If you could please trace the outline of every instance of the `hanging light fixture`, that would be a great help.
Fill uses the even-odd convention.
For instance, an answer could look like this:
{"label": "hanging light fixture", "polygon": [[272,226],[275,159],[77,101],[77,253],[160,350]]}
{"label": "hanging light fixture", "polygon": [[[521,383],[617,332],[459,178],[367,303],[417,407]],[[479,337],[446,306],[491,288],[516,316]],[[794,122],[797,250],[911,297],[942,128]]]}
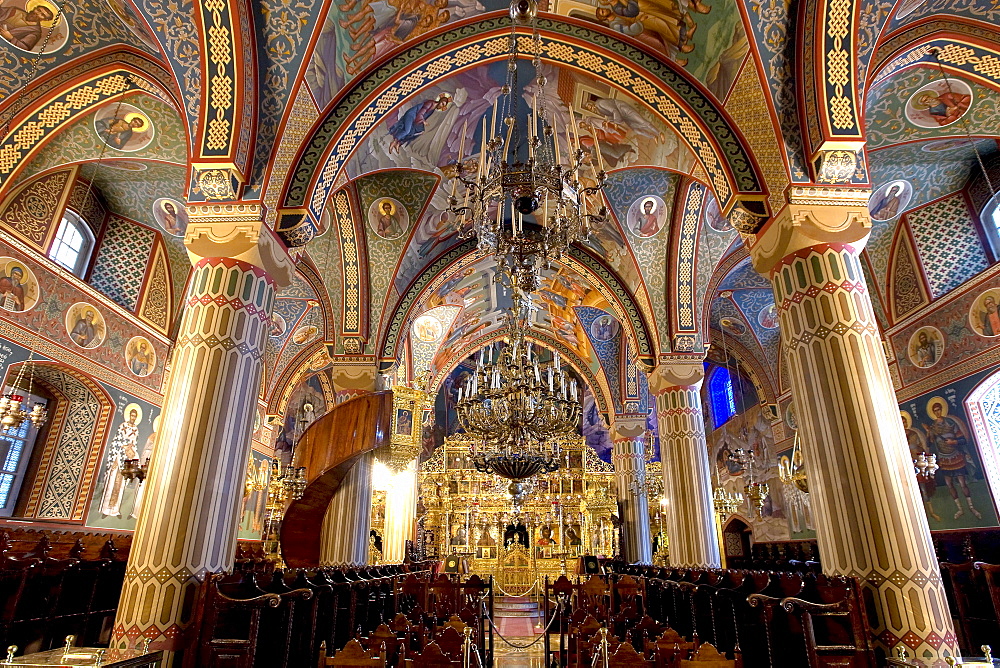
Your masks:
{"label": "hanging light fixture", "polygon": [[531,311],[527,295],[515,290],[512,316],[508,320],[510,332],[508,345],[499,347],[492,344],[480,352],[476,368],[459,389],[456,411],[462,427],[482,444],[481,448],[473,444],[473,462],[477,470],[513,480],[520,480],[541,473],[551,473],[561,468],[559,438],[572,434],[577,430],[582,412],[576,380],[564,369],[558,352],[554,352],[552,362],[543,363],[525,336]]}
{"label": "hanging light fixture", "polygon": [[[540,271],[567,252],[571,244],[588,237],[593,227],[606,221],[607,211],[603,205],[596,211],[588,211],[588,198],[596,196],[604,189],[606,175],[598,141],[594,138],[592,160],[588,166],[572,106],[566,126],[566,146],[562,145],[544,94],[548,79],[540,71],[541,41],[536,27],[537,5],[535,0],[512,0],[510,7],[511,31],[505,84],[490,113],[484,114],[478,164],[466,164],[464,127],[449,205],[461,237],[477,236],[479,251],[494,255],[500,267],[499,275],[527,294],[539,289]],[[531,97],[531,110],[521,114],[519,100],[528,96],[518,85],[518,25],[531,27],[536,89]],[[457,190],[460,181],[465,191],[461,207]]]}
{"label": "hanging light fixture", "polygon": [[[30,420],[35,429],[41,426],[47,421],[47,410],[44,404],[37,401],[30,411],[26,409],[26,399],[32,394],[34,369],[35,364],[33,358],[34,352],[33,347],[29,352],[28,360],[20,367],[12,385],[12,389],[0,396],[0,429],[9,432],[17,431],[26,419]],[[28,370],[27,397],[19,394],[26,367]]]}
{"label": "hanging light fixture", "polygon": [[801,463],[803,459],[798,431],[797,430],[794,436],[792,452],[788,466],[779,466],[778,476],[782,483],[789,484],[793,484],[803,492],[809,493],[808,486],[807,477],[804,466]]}

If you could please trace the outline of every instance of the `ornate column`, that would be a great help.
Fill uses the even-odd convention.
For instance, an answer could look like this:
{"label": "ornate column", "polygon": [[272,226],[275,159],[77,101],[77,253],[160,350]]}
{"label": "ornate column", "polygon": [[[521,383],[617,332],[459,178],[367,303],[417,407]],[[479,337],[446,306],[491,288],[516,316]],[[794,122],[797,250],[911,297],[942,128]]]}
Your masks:
{"label": "ornate column", "polygon": [[295,269],[281,242],[261,221],[261,207],[246,205],[205,205],[192,207],[185,241],[194,266],[172,362],[159,433],[130,554],[111,644],[112,650],[130,647],[143,636],[152,640],[152,647],[167,650],[167,666],[176,660],[182,634],[191,617],[194,590],[208,573],[233,568],[241,497],[256,402],[262,377],[263,357],[276,290],[290,283]]}
{"label": "ornate column", "polygon": [[320,565],[367,565],[369,561],[369,541],[371,529],[372,499],[372,467],[374,459],[372,453],[364,453],[347,474],[334,494],[326,513],[321,528]]}
{"label": "ornate column", "polygon": [[612,460],[615,470],[619,504],[621,508],[624,531],[621,549],[622,554],[629,563],[652,564],[652,541],[649,522],[648,497],[646,488],[645,447],[646,415],[616,415],[613,427],[613,441]]}
{"label": "ornate column", "polygon": [[[372,500],[372,467],[375,459],[371,453],[363,454],[344,479],[332,498],[321,528],[321,565],[338,565],[342,564],[361,565],[369,562],[369,539],[371,528]],[[374,357],[353,356],[344,360],[334,357],[332,375],[338,403],[375,390],[378,363]]]}
{"label": "ornate column", "polygon": [[793,188],[789,204],[763,228],[750,249],[755,268],[771,279],[780,318],[782,345],[791,381],[823,567],[827,574],[860,577],[875,604],[869,611],[871,630],[886,651],[904,643],[911,655],[935,665],[957,649],[946,597],[911,461],[870,298],[858,259],[871,227],[867,206],[868,191]]}
{"label": "ornate column", "polygon": [[403,470],[393,476],[392,483],[386,493],[385,512],[385,534],[383,538],[383,555],[386,563],[400,563],[406,558],[406,540],[413,540],[417,500],[417,474],[416,461],[413,461]]}
{"label": "ornate column", "polygon": [[717,568],[721,566],[720,552],[713,508],[711,478],[700,391],[704,373],[702,361],[686,358],[678,361],[661,361],[649,378],[650,392],[656,396],[661,456],[663,470],[670,563],[676,567]]}

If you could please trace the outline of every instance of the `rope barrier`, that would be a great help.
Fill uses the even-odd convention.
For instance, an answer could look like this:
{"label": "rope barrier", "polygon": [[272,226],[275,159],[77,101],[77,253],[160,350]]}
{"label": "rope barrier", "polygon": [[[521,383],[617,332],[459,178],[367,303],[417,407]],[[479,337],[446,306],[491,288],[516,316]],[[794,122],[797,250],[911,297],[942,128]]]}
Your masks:
{"label": "rope barrier", "polygon": [[545,637],[553,623],[562,611],[563,602],[559,601],[557,610],[539,636],[526,645],[518,645],[511,642],[504,637],[499,631],[490,614],[484,608],[484,614],[497,636],[510,647],[521,650],[528,649],[536,644]]}

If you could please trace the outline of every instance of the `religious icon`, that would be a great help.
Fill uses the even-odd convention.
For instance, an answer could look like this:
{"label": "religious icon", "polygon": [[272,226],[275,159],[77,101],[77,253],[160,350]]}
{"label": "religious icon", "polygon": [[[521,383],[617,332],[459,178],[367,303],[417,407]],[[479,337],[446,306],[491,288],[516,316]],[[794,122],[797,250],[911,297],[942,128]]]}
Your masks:
{"label": "religious icon", "polygon": [[166,231],[175,236],[184,236],[188,222],[188,214],[185,206],[176,200],[164,197],[154,201],[153,206],[153,216],[157,223]]}
{"label": "religious icon", "polygon": [[137,376],[142,377],[147,376],[154,370],[156,363],[156,354],[150,341],[146,338],[142,336],[136,336],[131,339],[126,346],[125,351],[125,355],[126,363],[130,371]]}
{"label": "religious icon", "polygon": [[287,331],[287,324],[283,316],[277,313],[273,313],[271,320],[271,327],[270,336],[275,337],[280,337]]}
{"label": "religious icon", "polygon": [[398,435],[409,436],[412,434],[413,424],[413,410],[400,408],[396,410],[396,423],[395,434]]}
{"label": "religious icon", "polygon": [[65,326],[71,341],[80,347],[90,349],[98,347],[104,340],[107,330],[103,315],[93,306],[84,302],[80,302],[73,305],[67,310],[65,318]]}
{"label": "religious icon", "polygon": [[906,17],[927,2],[927,0],[902,0],[896,7],[893,17],[893,21],[899,21]]}
{"label": "religious icon", "polygon": [[667,208],[662,199],[656,196],[646,196],[637,200],[630,206],[628,214],[628,228],[635,235],[642,238],[654,236],[660,231],[666,219],[667,213]]}
{"label": "religious icon", "polygon": [[428,120],[436,111],[447,109],[452,99],[450,93],[441,93],[433,100],[425,100],[416,104],[403,112],[399,119],[389,127],[388,132],[393,137],[388,153],[398,152],[400,148],[412,142],[422,135]]}
{"label": "religious icon", "polygon": [[933,421],[924,427],[928,441],[936,454],[939,467],[939,474],[944,480],[956,508],[953,519],[957,519],[966,513],[959,497],[959,490],[964,495],[969,512],[979,520],[983,517],[974,505],[968,483],[974,461],[968,450],[972,445],[967,426],[962,419],[949,415],[949,406],[947,400],[940,396],[933,396],[926,405],[928,417]]}
{"label": "religious icon", "polygon": [[154,135],[154,128],[152,122],[145,113],[133,105],[121,102],[109,102],[99,109],[94,115],[94,129],[103,142],[113,149],[125,152],[132,152],[144,148],[150,144]]}
{"label": "religious icon", "polygon": [[778,309],[773,303],[765,306],[759,313],[757,318],[760,326],[766,329],[774,329],[778,327],[779,321]]}
{"label": "religious icon", "polygon": [[722,317],[719,322],[721,328],[728,334],[735,337],[741,337],[746,334],[747,330],[746,325],[738,319],[727,317]]}
{"label": "religious icon", "polygon": [[546,523],[539,528],[539,536],[536,542],[536,546],[550,546],[557,543],[557,539],[553,535],[552,527]]}
{"label": "religious icon", "polygon": [[371,204],[368,211],[368,221],[371,228],[378,236],[391,240],[398,238],[405,233],[409,225],[409,215],[405,208],[396,199],[388,197],[381,197]]}
{"label": "religious icon", "polygon": [[916,366],[920,368],[928,368],[933,366],[939,361],[944,350],[944,336],[938,329],[930,326],[918,328],[911,336],[907,347],[908,359]]}
{"label": "religious icon", "polygon": [[466,527],[463,525],[459,525],[456,529],[454,534],[451,539],[450,544],[454,546],[464,546],[468,545],[468,533]]}
{"label": "religious icon", "polygon": [[590,333],[594,341],[602,342],[611,341],[618,335],[620,328],[620,324],[613,316],[605,314],[600,316],[591,324]]}
{"label": "religious icon", "polygon": [[704,215],[709,227],[717,232],[731,232],[733,229],[726,218],[723,216],[717,201],[710,191],[706,196],[704,208]]}
{"label": "religious icon", "polygon": [[905,106],[905,114],[908,121],[917,127],[933,129],[949,125],[959,120],[969,111],[974,98],[972,88],[961,79],[952,77],[945,80],[935,80],[922,87],[910,97]]}
{"label": "religious icon", "polygon": [[298,328],[292,335],[292,342],[298,345],[304,345],[315,338],[319,331],[316,326],[309,325]]}
{"label": "religious icon", "polygon": [[[984,292],[975,299],[970,310],[969,316],[971,328],[980,336],[989,337],[1000,336],[1000,296],[1000,289],[993,288]],[[2,286],[2,279],[0,279],[0,286]]]}
{"label": "religious icon", "polygon": [[32,271],[21,261],[8,257],[0,257],[0,308],[9,311],[24,311],[29,310],[37,304],[39,297],[39,288],[37,280]]}
{"label": "religious icon", "polygon": [[437,317],[425,314],[418,317],[414,322],[412,331],[415,337],[420,341],[428,343],[433,343],[438,341],[444,336],[443,325]]}
{"label": "religious icon", "polygon": [[104,487],[99,510],[104,517],[110,516],[121,517],[121,506],[127,481],[121,474],[122,464],[127,460],[139,460],[139,454],[137,450],[138,426],[141,422],[143,411],[137,403],[129,403],[123,411],[124,421],[119,426],[110,444],[105,465]]}
{"label": "religious icon", "polygon": [[62,48],[68,40],[69,32],[65,16],[51,0],[0,0],[0,36],[10,45],[20,50],[40,54],[44,46],[45,52],[50,54]]}
{"label": "religious icon", "polygon": [[908,181],[902,180],[896,180],[882,185],[874,191],[870,197],[868,206],[871,218],[876,221],[883,222],[890,221],[896,218],[905,211],[912,197],[912,187]]}

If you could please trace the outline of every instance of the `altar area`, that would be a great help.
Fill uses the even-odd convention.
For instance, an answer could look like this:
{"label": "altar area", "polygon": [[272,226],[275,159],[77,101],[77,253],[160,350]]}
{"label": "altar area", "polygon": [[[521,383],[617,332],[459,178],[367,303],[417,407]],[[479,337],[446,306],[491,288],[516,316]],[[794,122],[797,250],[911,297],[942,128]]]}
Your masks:
{"label": "altar area", "polygon": [[[619,549],[615,470],[578,436],[562,440],[559,445],[560,468],[552,473],[538,475],[526,480],[513,481],[477,471],[470,450],[471,440],[465,435],[452,436],[418,467],[417,546],[427,557],[442,560],[451,555],[459,556],[462,569],[484,577],[492,575],[502,593],[513,596],[528,596],[544,578],[575,572],[577,559],[584,554],[614,557]],[[372,525],[378,530],[379,514],[377,503]]]}

